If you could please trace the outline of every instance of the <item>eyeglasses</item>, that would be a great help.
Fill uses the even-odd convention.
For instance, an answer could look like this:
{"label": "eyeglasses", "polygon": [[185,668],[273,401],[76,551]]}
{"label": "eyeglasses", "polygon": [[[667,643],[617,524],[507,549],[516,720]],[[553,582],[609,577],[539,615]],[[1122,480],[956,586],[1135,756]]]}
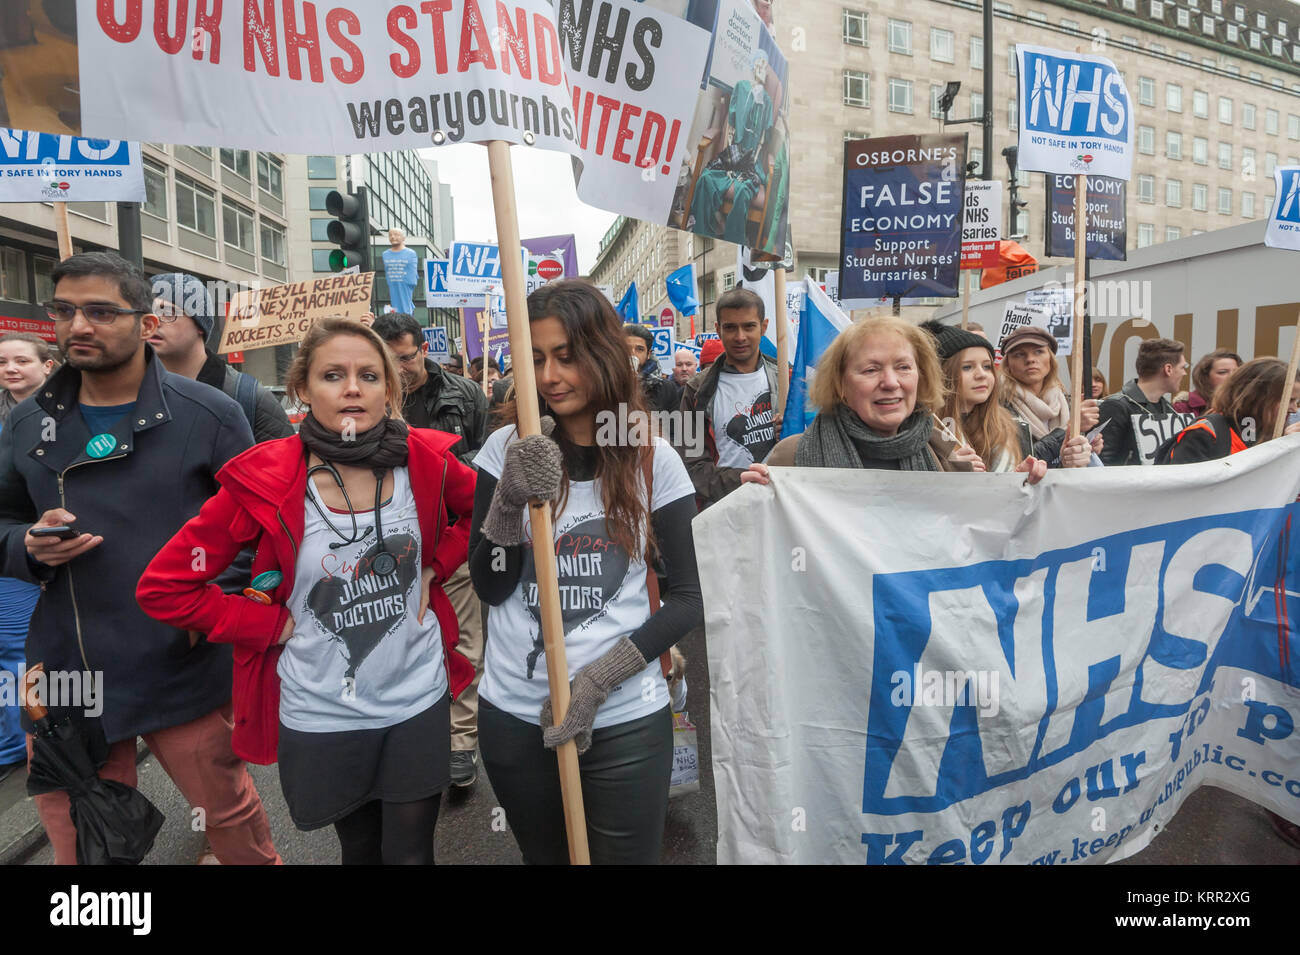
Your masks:
{"label": "eyeglasses", "polygon": [[100,325],[110,325],[121,315],[145,314],[142,310],[122,308],[103,304],[92,304],[84,306],[77,306],[66,302],[52,301],[44,304],[44,308],[49,318],[56,322],[71,322],[79,309],[91,324]]}
{"label": "eyeglasses", "polygon": [[405,355],[397,355],[396,357],[398,362],[402,364],[409,364],[413,363],[418,359],[422,357],[422,352],[418,351]]}
{"label": "eyeglasses", "polygon": [[161,323],[168,324],[173,323],[184,313],[178,310],[174,305],[165,304],[156,305],[152,312],[159,318]]}

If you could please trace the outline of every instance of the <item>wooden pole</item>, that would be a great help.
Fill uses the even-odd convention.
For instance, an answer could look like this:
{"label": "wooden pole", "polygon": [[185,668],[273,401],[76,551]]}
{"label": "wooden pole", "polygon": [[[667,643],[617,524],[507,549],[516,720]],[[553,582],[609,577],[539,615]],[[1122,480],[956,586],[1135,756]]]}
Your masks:
{"label": "wooden pole", "polygon": [[1086,241],[1086,197],[1087,189],[1086,174],[1075,174],[1074,226],[1075,236],[1074,274],[1075,281],[1073,310],[1072,343],[1070,360],[1071,374],[1071,388],[1076,394],[1071,406],[1069,437],[1081,434],[1080,422],[1081,404],[1079,384],[1083,379],[1083,341]]}
{"label": "wooden pole", "polygon": [[1290,397],[1295,383],[1297,372],[1300,367],[1300,316],[1298,319],[1287,375],[1284,382],[1280,404],[1274,425],[1272,438],[1281,437],[1285,429]]}
{"label": "wooden pole", "polygon": [[789,363],[788,316],[786,302],[786,278],[784,265],[779,262],[775,269],[774,284],[775,288],[774,293],[777,325],[776,332],[778,375],[778,397],[777,408],[780,415],[784,414],[789,385]]}
{"label": "wooden pole", "polygon": [[968,328],[969,310],[972,276],[971,270],[966,270],[964,274],[965,278],[963,286],[962,313],[961,327],[964,331]]}
{"label": "wooden pole", "polygon": [[66,202],[54,202],[55,219],[57,239],[60,261],[72,257],[73,249],[68,214],[68,207]]}
{"label": "wooden pole", "polygon": [[[513,175],[508,143],[497,140],[487,144],[498,243],[507,314],[518,415],[518,430],[523,437],[540,433],[539,409],[527,310]],[[550,502],[530,501],[533,553],[536,569],[541,623],[553,716],[557,726],[563,719],[569,706],[569,677],[564,642],[563,618],[559,600],[553,524]],[[571,864],[590,864],[576,743],[570,740],[556,750]]]}
{"label": "wooden pole", "polygon": [[488,349],[489,331],[491,327],[491,295],[487,294],[485,298],[485,309],[483,327],[483,366],[482,385],[485,395],[491,396],[488,386]]}

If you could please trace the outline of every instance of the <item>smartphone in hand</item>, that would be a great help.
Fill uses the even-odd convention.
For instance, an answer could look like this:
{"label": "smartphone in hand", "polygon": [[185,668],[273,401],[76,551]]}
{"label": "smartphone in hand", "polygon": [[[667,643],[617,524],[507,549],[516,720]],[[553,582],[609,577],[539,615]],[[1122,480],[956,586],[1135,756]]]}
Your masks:
{"label": "smartphone in hand", "polygon": [[62,540],[70,540],[78,538],[81,532],[70,526],[62,525],[58,526],[51,526],[31,527],[30,532],[33,537],[40,538],[56,538]]}

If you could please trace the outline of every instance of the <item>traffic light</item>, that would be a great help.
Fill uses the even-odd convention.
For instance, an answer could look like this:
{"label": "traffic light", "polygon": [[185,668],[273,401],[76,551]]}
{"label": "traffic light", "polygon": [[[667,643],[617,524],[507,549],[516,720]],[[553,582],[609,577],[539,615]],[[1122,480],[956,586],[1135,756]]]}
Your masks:
{"label": "traffic light", "polygon": [[371,265],[370,230],[366,192],[364,188],[359,188],[355,193],[345,194],[336,190],[328,193],[325,202],[326,211],[337,218],[327,226],[327,238],[339,247],[330,252],[329,261],[331,271],[338,272],[355,266],[362,272],[372,271]]}

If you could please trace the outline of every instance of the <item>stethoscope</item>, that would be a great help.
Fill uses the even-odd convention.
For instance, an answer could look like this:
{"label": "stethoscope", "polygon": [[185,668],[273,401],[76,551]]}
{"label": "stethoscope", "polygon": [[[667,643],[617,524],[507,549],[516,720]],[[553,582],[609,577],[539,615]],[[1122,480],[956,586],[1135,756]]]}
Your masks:
{"label": "stethoscope", "polygon": [[386,469],[377,468],[373,470],[376,480],[374,507],[375,527],[368,526],[360,534],[356,514],[343,481],[333,464],[326,462],[307,469],[308,482],[316,471],[325,470],[332,476],[344,497],[352,524],[352,537],[346,537],[334,526],[317,500],[313,489],[309,489],[308,497],[324,523],[341,540],[329,543],[331,550],[364,541],[372,531],[377,531],[378,551],[371,564],[373,572],[381,576],[387,576],[396,570],[397,560],[387,552],[383,537],[381,514],[383,477]]}

